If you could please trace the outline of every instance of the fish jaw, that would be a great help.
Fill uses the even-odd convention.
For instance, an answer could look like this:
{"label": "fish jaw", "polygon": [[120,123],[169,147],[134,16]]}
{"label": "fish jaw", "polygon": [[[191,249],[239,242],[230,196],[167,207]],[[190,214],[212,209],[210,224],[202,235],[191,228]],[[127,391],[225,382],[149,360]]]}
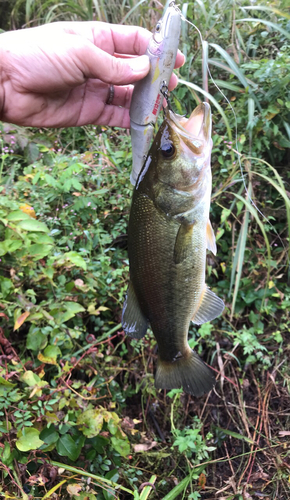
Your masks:
{"label": "fish jaw", "polygon": [[[151,149],[149,156],[155,165],[154,182],[158,181],[164,185],[179,191],[190,192],[194,191],[194,195],[200,197],[202,194],[202,185],[207,186],[211,181],[210,159],[212,146],[211,131],[211,115],[210,106],[206,103],[202,103],[194,110],[189,119],[175,115],[171,110],[166,110],[165,115],[165,119],[159,130]],[[144,178],[144,171],[141,177]]]}

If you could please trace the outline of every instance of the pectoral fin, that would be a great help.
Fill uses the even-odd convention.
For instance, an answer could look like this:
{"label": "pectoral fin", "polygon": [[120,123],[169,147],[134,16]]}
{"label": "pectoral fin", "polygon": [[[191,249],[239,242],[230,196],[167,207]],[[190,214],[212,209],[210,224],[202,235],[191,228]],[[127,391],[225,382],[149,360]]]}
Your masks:
{"label": "pectoral fin", "polygon": [[127,335],[134,338],[141,339],[146,333],[148,326],[148,321],[143,314],[140,308],[133,286],[132,282],[130,282],[128,288],[122,314],[122,325],[124,330]]}
{"label": "pectoral fin", "polygon": [[194,314],[192,318],[193,323],[198,324],[202,324],[212,320],[219,316],[223,311],[224,307],[224,302],[213,292],[205,285],[204,290],[201,296],[200,301],[198,308]]}
{"label": "pectoral fin", "polygon": [[209,250],[215,255],[216,255],[217,251],[215,236],[213,230],[210,220],[208,219],[206,230],[206,234],[207,248]]}
{"label": "pectoral fin", "polygon": [[189,257],[192,257],[192,235],[194,223],[190,224],[182,223],[179,228],[176,239],[175,243],[174,252],[174,263],[179,264]]}

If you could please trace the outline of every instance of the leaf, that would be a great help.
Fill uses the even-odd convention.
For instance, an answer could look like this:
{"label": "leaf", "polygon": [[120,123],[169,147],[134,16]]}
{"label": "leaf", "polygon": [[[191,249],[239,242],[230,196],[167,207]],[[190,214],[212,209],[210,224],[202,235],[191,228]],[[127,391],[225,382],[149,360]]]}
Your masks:
{"label": "leaf", "polygon": [[30,220],[31,217],[24,211],[23,211],[20,206],[20,210],[13,211],[8,214],[7,216],[7,220],[12,221]]}
{"label": "leaf", "polygon": [[87,266],[85,260],[77,252],[73,251],[63,254],[65,255],[63,256],[73,264],[78,267],[80,267],[85,270],[87,269]]}
{"label": "leaf", "polygon": [[52,345],[48,345],[44,350],[43,353],[39,353],[37,357],[40,361],[44,363],[49,364],[57,365],[57,357],[61,354],[61,350],[56,346]]}
{"label": "leaf", "polygon": [[30,370],[28,370],[22,375],[21,380],[30,387],[36,387],[34,386],[42,387],[46,386],[48,384],[45,380],[41,380],[39,376],[32,371]]}
{"label": "leaf", "polygon": [[62,309],[66,309],[58,312],[56,318],[56,323],[61,324],[69,320],[79,313],[85,311],[85,308],[80,304],[75,302],[69,301],[62,303]]}
{"label": "leaf", "polygon": [[56,429],[54,425],[50,425],[49,429],[48,427],[47,427],[42,430],[40,434],[40,439],[44,441],[44,446],[49,446],[56,443],[59,438],[59,434]]}
{"label": "leaf", "polygon": [[113,436],[111,439],[111,443],[113,447],[121,456],[125,457],[129,455],[130,451],[130,445],[128,440],[127,437],[121,439]]}
{"label": "leaf", "polygon": [[49,230],[47,226],[43,223],[37,220],[29,218],[29,220],[24,220],[20,221],[17,225],[17,228],[20,228],[27,231],[41,232],[45,232],[45,233],[49,232]]}
{"label": "leaf", "polygon": [[85,436],[89,438],[92,438],[98,435],[101,431],[103,426],[104,418],[102,410],[94,410],[90,409],[85,411],[79,416],[77,420],[77,424]]}
{"label": "leaf", "polygon": [[0,376],[0,385],[11,388],[15,387],[18,384],[14,384]]}
{"label": "leaf", "polygon": [[34,260],[39,260],[45,257],[50,253],[52,248],[53,248],[52,245],[34,244],[33,244],[28,248],[27,252],[30,256],[34,257]]}
{"label": "leaf", "polygon": [[20,328],[25,321],[28,317],[30,314],[31,313],[27,311],[24,313],[16,319],[14,326],[14,331]]}
{"label": "leaf", "polygon": [[[38,352],[46,347],[47,343],[47,335],[37,326],[32,325],[32,326],[29,331],[26,340],[26,348]],[[34,317],[30,317],[31,321],[33,321]],[[40,316],[43,317],[43,315]]]}
{"label": "leaf", "polygon": [[64,434],[57,442],[56,447],[58,454],[62,456],[67,456],[70,460],[74,461],[78,458],[80,451],[72,437],[68,434]]}
{"label": "leaf", "polygon": [[[105,478],[110,480],[116,484],[119,478],[118,470],[117,469],[113,469],[106,473]],[[103,493],[105,500],[115,500],[116,498],[115,493],[114,495],[114,490],[110,488],[111,489],[105,489],[104,488]]]}
{"label": "leaf", "polygon": [[20,438],[16,440],[16,446],[19,450],[24,452],[38,449],[43,443],[43,442],[39,437],[40,432],[37,429],[33,428],[24,428],[23,431],[18,431],[20,432],[16,435]]}

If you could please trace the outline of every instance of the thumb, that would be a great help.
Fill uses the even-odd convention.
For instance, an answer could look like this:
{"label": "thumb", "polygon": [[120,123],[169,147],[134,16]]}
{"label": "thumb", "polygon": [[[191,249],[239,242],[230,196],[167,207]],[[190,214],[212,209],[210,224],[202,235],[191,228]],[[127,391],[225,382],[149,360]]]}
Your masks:
{"label": "thumb", "polygon": [[87,70],[85,72],[86,77],[99,79],[106,83],[110,83],[118,85],[126,85],[132,83],[145,77],[149,71],[150,67],[149,57],[145,55],[129,58],[118,58],[107,53],[97,47],[93,46],[91,49],[90,54],[87,54],[86,60],[81,62],[87,66]]}

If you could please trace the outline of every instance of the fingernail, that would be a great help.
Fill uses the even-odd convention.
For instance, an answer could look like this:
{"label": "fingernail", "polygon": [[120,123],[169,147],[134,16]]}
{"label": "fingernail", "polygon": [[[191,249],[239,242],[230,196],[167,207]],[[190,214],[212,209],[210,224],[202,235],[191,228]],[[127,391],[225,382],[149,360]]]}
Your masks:
{"label": "fingernail", "polygon": [[132,70],[134,74],[138,74],[142,73],[143,74],[147,74],[149,70],[150,66],[149,57],[146,55],[142,55],[144,56],[139,56],[135,58],[129,59],[128,63]]}

